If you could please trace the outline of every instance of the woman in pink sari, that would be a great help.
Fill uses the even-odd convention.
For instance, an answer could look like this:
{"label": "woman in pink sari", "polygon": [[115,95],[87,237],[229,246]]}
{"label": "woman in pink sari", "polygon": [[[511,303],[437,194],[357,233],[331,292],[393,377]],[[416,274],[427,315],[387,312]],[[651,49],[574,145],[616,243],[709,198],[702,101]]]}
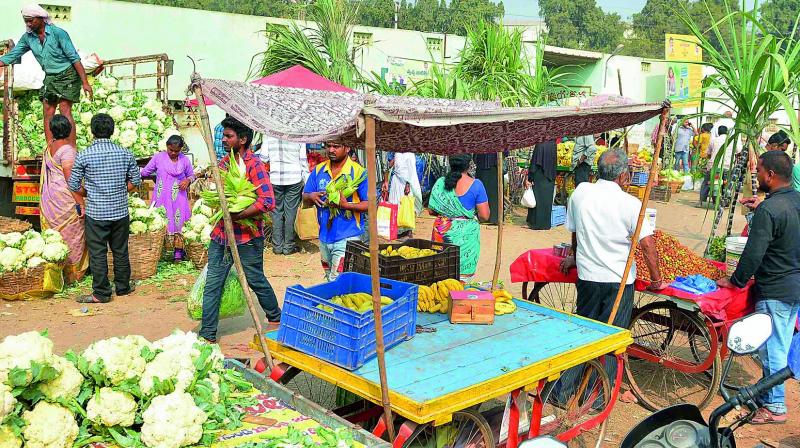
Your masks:
{"label": "woman in pink sari", "polygon": [[[65,283],[70,283],[81,279],[88,268],[88,256],[85,248],[84,227],[83,219],[78,216],[76,208],[76,200],[68,189],[67,184],[77,152],[75,148],[69,143],[69,137],[72,130],[72,125],[68,119],[62,115],[54,115],[49,124],[53,139],[49,147],[44,153],[44,164],[41,176],[41,186],[40,215],[42,229],[53,229],[59,232],[70,250],[64,267]],[[80,207],[84,207],[84,203],[79,203]]]}
{"label": "woman in pink sari", "polygon": [[166,142],[167,150],[155,154],[150,161],[141,171],[141,177],[156,175],[155,188],[152,198],[152,205],[165,208],[166,212],[168,234],[173,235],[182,231],[183,223],[189,219],[191,215],[188,197],[188,188],[194,178],[192,163],[182,152],[185,144],[183,138],[177,135],[172,135]]}

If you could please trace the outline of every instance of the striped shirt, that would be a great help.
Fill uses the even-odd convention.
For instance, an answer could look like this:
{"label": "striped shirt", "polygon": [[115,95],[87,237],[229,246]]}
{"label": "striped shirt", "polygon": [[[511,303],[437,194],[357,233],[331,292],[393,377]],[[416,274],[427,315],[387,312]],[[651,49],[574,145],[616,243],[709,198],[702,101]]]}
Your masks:
{"label": "striped shirt", "polygon": [[132,153],[108,139],[96,139],[88,148],[77,154],[68,184],[70,191],[79,191],[82,183],[87,192],[86,209],[86,216],[99,221],[115,221],[128,216],[128,195],[127,186],[129,182],[138,187],[141,183],[140,171]]}
{"label": "striped shirt", "polygon": [[305,182],[309,175],[309,170],[305,144],[287,141],[265,136],[259,155],[262,161],[270,164],[270,180],[273,185],[294,185],[301,182]]}

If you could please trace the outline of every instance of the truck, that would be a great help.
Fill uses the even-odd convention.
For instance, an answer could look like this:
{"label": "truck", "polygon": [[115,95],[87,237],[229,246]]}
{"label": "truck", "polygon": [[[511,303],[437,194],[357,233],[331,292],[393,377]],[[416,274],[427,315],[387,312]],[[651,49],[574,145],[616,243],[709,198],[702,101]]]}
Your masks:
{"label": "truck", "polygon": [[[38,229],[39,225],[40,176],[42,167],[42,155],[32,158],[18,158],[18,150],[21,145],[30,144],[29,138],[20,126],[19,93],[13,91],[13,66],[8,66],[3,68],[2,117],[2,158],[0,158],[0,216],[7,216],[29,221]],[[118,87],[120,91],[130,91],[137,90],[162,103],[164,111],[172,117],[172,109],[168,100],[168,82],[173,70],[173,61],[165,54],[149,55],[107,60],[91,73],[96,76],[101,72],[111,75],[119,81]],[[13,41],[0,42],[0,56],[13,48]],[[149,157],[136,160],[142,167],[149,161]],[[145,185],[144,197],[150,193]],[[151,190],[152,183],[148,183]]]}

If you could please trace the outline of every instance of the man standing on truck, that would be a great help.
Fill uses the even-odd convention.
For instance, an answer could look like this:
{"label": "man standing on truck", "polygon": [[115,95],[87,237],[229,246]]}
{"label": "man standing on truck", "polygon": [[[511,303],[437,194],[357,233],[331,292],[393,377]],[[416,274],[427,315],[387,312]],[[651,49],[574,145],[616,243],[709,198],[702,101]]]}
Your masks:
{"label": "man standing on truck", "polygon": [[79,56],[67,32],[53,24],[48,12],[38,5],[34,4],[24,7],[21,12],[27,31],[20,38],[15,47],[0,59],[0,68],[18,62],[25,53],[31,51],[45,73],[43,85],[39,92],[39,97],[43,104],[45,136],[48,146],[53,138],[48,125],[57,108],[72,123],[72,131],[68,140],[76,146],[76,130],[72,110],[72,104],[80,101],[81,87],[91,99],[92,90]]}

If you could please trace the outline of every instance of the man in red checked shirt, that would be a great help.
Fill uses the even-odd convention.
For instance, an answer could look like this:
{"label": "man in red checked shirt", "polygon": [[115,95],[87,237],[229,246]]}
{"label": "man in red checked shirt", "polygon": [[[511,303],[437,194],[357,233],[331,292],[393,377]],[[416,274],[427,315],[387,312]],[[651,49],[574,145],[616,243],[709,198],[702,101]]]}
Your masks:
{"label": "man in red checked shirt", "polygon": [[[273,189],[270,183],[268,171],[259,157],[255,156],[250,147],[253,137],[253,131],[233,117],[229,117],[222,121],[223,131],[223,143],[226,149],[233,152],[233,161],[228,154],[218,162],[220,169],[227,169],[229,163],[237,163],[241,171],[245,171],[248,179],[255,186],[258,197],[255,203],[243,211],[231,214],[234,235],[245,274],[250,288],[254,291],[263,310],[270,324],[267,329],[274,329],[280,321],[281,313],[274,291],[263,272],[264,230],[263,214],[275,208]],[[199,335],[211,343],[216,342],[221,298],[225,281],[233,263],[222,220],[213,228],[208,253],[208,266],[206,282],[203,295],[203,308],[202,323]],[[250,217],[255,223],[256,230],[241,225],[237,222]]]}

